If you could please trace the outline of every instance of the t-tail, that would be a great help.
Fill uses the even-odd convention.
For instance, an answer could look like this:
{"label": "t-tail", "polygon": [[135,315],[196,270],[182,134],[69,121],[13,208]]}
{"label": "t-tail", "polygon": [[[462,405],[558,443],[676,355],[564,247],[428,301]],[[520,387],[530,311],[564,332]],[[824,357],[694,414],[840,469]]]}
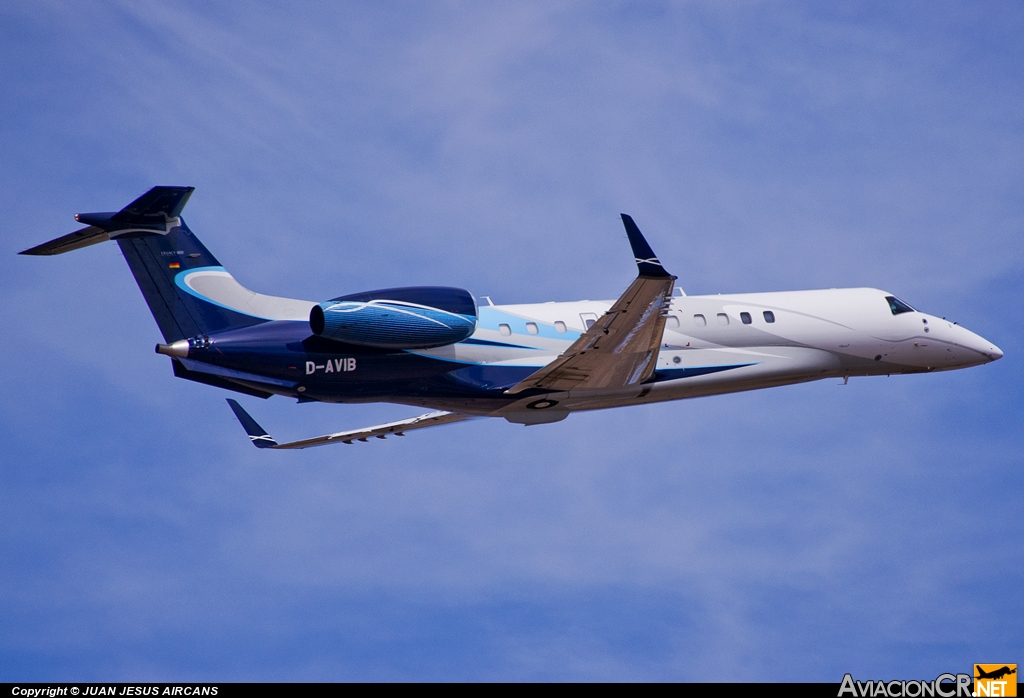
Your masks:
{"label": "t-tail", "polygon": [[74,218],[87,227],[21,252],[26,255],[57,255],[112,239],[117,242],[144,296],[166,342],[170,343],[226,330],[258,324],[270,319],[247,311],[246,298],[260,295],[242,288],[223,268],[218,261],[189,229],[179,215],[195,188],[187,187],[158,186],[151,189],[116,213],[79,213]]}

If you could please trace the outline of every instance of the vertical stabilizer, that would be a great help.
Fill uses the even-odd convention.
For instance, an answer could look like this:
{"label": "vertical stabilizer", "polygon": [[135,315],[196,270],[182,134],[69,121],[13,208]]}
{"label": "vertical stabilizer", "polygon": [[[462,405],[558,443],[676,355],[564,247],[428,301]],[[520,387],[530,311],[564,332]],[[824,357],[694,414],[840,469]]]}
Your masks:
{"label": "vertical stabilizer", "polygon": [[[186,281],[186,274],[199,270],[219,278],[223,286],[226,280],[230,299],[243,301],[257,295],[239,286],[185,224],[179,216],[195,188],[189,187],[155,186],[118,212],[84,213],[76,214],[75,218],[87,227],[21,252],[26,255],[45,256],[60,254],[110,240],[117,242],[167,342],[265,322],[268,318],[249,313],[244,306],[236,303],[235,309],[195,291]],[[302,303],[286,301],[284,306],[289,318],[309,313]]]}
{"label": "vertical stabilizer", "polygon": [[177,340],[260,323],[266,320],[230,309],[191,292],[190,288],[179,281],[188,271],[198,269],[223,270],[218,261],[189,229],[183,220],[167,234],[119,238],[117,241],[130,268],[165,339],[169,343]]}

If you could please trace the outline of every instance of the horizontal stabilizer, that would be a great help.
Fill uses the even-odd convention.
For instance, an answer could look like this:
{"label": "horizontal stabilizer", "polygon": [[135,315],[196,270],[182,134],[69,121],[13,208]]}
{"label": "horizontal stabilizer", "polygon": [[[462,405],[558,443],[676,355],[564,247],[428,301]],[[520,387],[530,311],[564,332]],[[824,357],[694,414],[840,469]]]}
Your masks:
{"label": "horizontal stabilizer", "polygon": [[114,213],[104,212],[75,214],[75,219],[82,223],[101,228],[116,237],[120,234],[139,231],[166,234],[174,227],[180,224],[179,216],[195,187],[180,187],[158,186],[151,189],[119,211]]}
{"label": "horizontal stabilizer", "polygon": [[39,256],[55,255],[83,248],[91,245],[110,240],[109,234],[101,228],[94,226],[89,226],[20,252],[19,254]]}
{"label": "horizontal stabilizer", "polygon": [[166,235],[175,226],[180,225],[180,214],[195,187],[156,186],[117,212],[81,213],[75,215],[76,220],[88,226],[86,227],[23,251],[18,254],[40,256],[61,254],[133,233]]}
{"label": "horizontal stabilizer", "polygon": [[288,449],[300,449],[336,443],[350,444],[356,440],[365,442],[372,437],[383,439],[388,435],[403,436],[406,431],[457,422],[475,418],[473,415],[441,411],[434,412],[407,419],[371,427],[335,433],[303,440],[279,444],[234,400],[229,398],[227,401],[253,443],[259,448]]}
{"label": "horizontal stabilizer", "polygon": [[135,223],[154,222],[177,218],[180,214],[194,190],[194,187],[167,186],[158,186],[152,188],[144,194],[126,206],[112,217],[114,221]]}

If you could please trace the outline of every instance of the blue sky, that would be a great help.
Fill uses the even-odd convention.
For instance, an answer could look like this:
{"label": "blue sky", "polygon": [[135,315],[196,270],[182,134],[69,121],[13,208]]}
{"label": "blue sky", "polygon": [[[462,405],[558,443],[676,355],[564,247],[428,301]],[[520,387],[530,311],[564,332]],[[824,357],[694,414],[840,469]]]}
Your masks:
{"label": "blue sky", "polygon": [[[1019,3],[338,3],[16,2],[0,5],[0,351],[0,680],[352,680],[356,679],[811,680],[926,678],[981,662],[1024,661],[1022,571],[1024,284],[1024,10]],[[616,297],[635,273],[617,213],[630,212],[687,293],[708,293],[852,286],[884,287],[927,312],[950,317],[1000,345],[1007,357],[988,366],[943,374],[852,380],[586,414],[546,427],[477,421],[361,446],[273,454],[253,450],[216,389],[173,379],[167,360],[151,352],[160,335],[115,246],[105,245],[50,259],[18,257],[15,252],[74,229],[75,212],[117,209],[156,183],[197,186],[185,214],[191,227],[241,282],[262,292],[313,299],[393,285],[446,284],[507,303]],[[242,401],[277,437],[300,438],[417,413],[397,405],[302,405],[276,398]]]}

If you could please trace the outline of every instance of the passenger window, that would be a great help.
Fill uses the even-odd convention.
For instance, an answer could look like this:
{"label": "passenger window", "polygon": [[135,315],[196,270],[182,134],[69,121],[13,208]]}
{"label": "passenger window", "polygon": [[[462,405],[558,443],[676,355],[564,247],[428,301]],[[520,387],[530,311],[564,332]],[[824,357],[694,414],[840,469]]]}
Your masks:
{"label": "passenger window", "polygon": [[580,313],[581,320],[584,322],[584,327],[589,330],[591,326],[596,323],[597,319],[597,315],[593,313]]}
{"label": "passenger window", "polygon": [[727,314],[723,313],[719,313],[717,316],[718,321],[720,325],[725,326],[729,325],[729,318]]}
{"label": "passenger window", "polygon": [[679,321],[678,317],[674,316],[669,316],[667,319],[667,326],[673,329],[679,329]]}
{"label": "passenger window", "polygon": [[705,316],[702,314],[695,314],[694,319],[695,325],[699,327],[703,327],[707,324]]}
{"label": "passenger window", "polygon": [[510,326],[507,324],[501,323],[503,324],[499,324],[499,330],[502,336],[509,336],[512,334]]}
{"label": "passenger window", "polygon": [[565,323],[561,321],[555,321],[554,325],[556,332],[561,333],[565,333],[567,329]]}
{"label": "passenger window", "polygon": [[775,323],[775,318],[774,313],[771,311],[764,311],[763,314],[766,323]]}
{"label": "passenger window", "polygon": [[536,323],[531,322],[527,322],[526,325],[527,332],[532,335],[538,335],[538,327]]}
{"label": "passenger window", "polygon": [[752,319],[750,313],[746,312],[740,312],[741,323],[748,325],[752,324]]}

